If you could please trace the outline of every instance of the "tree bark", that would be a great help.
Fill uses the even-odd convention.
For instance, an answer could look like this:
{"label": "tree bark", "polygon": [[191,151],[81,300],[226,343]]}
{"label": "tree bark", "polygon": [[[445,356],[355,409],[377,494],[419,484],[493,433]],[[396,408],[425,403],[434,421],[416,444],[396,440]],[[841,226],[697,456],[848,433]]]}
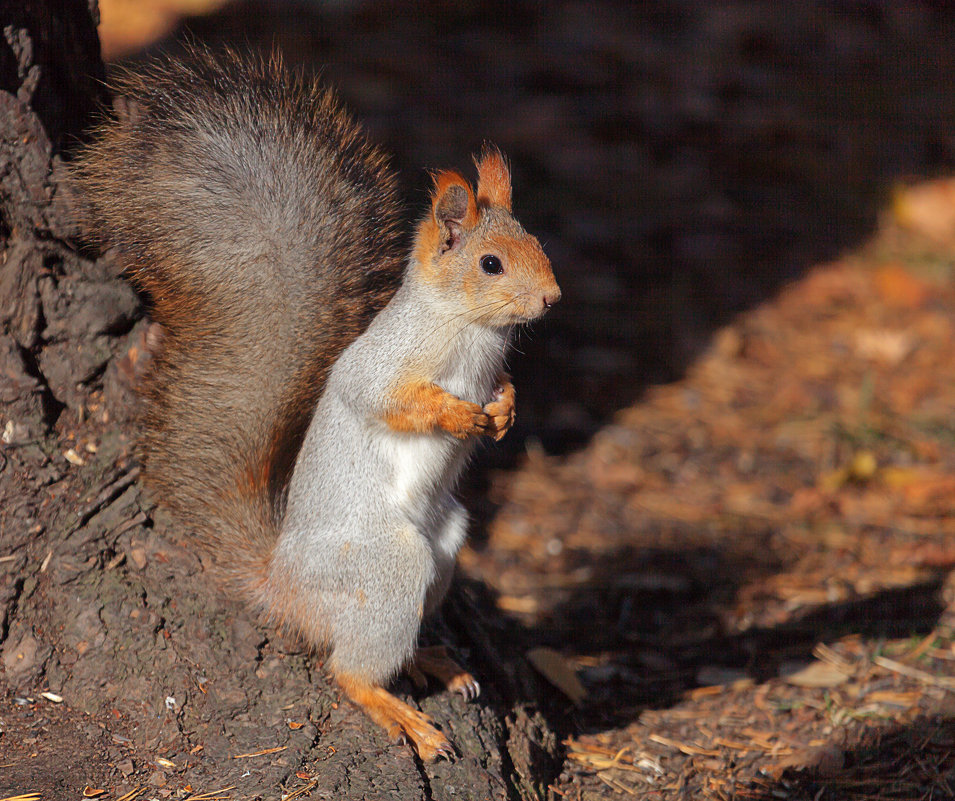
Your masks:
{"label": "tree bark", "polygon": [[406,746],[394,745],[326,681],[318,660],[258,627],[243,608],[219,597],[183,537],[140,494],[132,451],[135,400],[124,384],[121,364],[143,325],[140,301],[104,258],[79,246],[63,162],[102,102],[96,0],[4,0],[0,6],[0,389],[0,796],[38,790],[45,798],[77,796],[86,785],[109,789],[113,798],[145,782],[157,791],[190,785],[198,792],[231,786],[226,798],[268,798],[306,787],[310,798],[507,799],[540,797],[557,765],[555,736],[534,704],[542,689],[515,650],[517,641],[480,587],[456,587],[443,618],[432,625],[429,637],[450,643],[478,676],[485,693],[471,705],[442,693],[415,697],[453,739],[460,754],[454,761],[423,766]]}

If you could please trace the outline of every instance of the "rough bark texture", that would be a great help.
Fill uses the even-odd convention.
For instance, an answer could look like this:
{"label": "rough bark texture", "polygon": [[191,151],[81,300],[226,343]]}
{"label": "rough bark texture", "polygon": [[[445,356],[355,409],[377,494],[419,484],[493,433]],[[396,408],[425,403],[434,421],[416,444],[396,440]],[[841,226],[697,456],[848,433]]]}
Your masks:
{"label": "rough bark texture", "polygon": [[217,596],[199,559],[141,496],[130,451],[134,400],[117,365],[139,335],[142,314],[136,294],[109,268],[109,261],[79,248],[64,179],[64,154],[90,120],[103,71],[95,33],[96,0],[13,1],[0,4],[0,212],[0,416],[0,796],[38,790],[46,798],[74,797],[88,785],[109,789],[111,798],[144,783],[157,798],[188,784],[200,792],[231,786],[225,798],[270,798],[308,786],[311,798],[536,798],[556,770],[557,739],[533,704],[541,689],[513,649],[514,636],[494,614],[481,587],[459,587],[428,637],[451,643],[479,677],[484,691],[479,702],[468,705],[443,693],[414,695],[451,737],[460,752],[455,761],[422,766],[407,746],[393,745],[329,685],[316,659],[258,627],[244,609]]}

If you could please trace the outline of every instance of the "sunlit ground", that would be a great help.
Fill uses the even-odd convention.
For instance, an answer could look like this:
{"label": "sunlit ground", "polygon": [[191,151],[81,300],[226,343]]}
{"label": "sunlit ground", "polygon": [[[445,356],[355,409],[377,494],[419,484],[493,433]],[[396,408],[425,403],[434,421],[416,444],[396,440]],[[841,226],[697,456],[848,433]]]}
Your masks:
{"label": "sunlit ground", "polygon": [[99,29],[104,60],[108,61],[123,57],[139,50],[169,34],[183,17],[211,12],[225,5],[229,0],[99,0],[101,23]]}

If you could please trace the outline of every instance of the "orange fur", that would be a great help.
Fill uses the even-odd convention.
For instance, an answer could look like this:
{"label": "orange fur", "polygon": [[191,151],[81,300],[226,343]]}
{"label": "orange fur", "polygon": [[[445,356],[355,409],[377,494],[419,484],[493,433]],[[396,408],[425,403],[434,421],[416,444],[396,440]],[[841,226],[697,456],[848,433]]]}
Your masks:
{"label": "orange fur", "polygon": [[460,289],[463,294],[467,307],[473,309],[480,305],[483,301],[482,292],[484,288],[484,283],[476,271],[469,271],[460,277]]}
{"label": "orange fur", "polygon": [[484,412],[488,415],[489,421],[488,434],[493,436],[496,441],[501,440],[513,424],[516,417],[515,405],[516,397],[515,388],[508,375],[502,374],[498,380],[501,390],[496,399],[484,406]]}
{"label": "orange fur", "polygon": [[560,291],[553,274],[551,265],[549,260],[535,237],[527,235],[517,239],[506,236],[492,236],[488,236],[489,249],[498,252],[504,259],[507,264],[520,266],[524,286],[529,294],[514,298],[515,305],[525,304],[524,312],[532,312],[540,297],[547,296],[552,304],[560,298]]}
{"label": "orange fur", "polygon": [[510,170],[504,157],[498,149],[493,147],[487,147],[482,154],[481,158],[474,160],[478,170],[478,177],[477,200],[480,205],[498,205],[510,212],[512,204],[512,194]]}
{"label": "orange fur", "polygon": [[539,279],[542,287],[551,287],[556,285],[549,259],[544,253],[537,239],[531,236],[525,236],[519,239],[499,237],[493,237],[489,239],[489,243],[500,250],[501,254],[509,264],[521,265],[521,269],[529,272]]}
{"label": "orange fur", "polygon": [[350,699],[364,710],[371,719],[384,728],[392,739],[398,740],[404,737],[411,741],[422,761],[431,761],[440,756],[451,757],[454,752],[447,738],[435,727],[429,717],[406,704],[383,688],[350,674],[336,674],[336,680]]}
{"label": "orange fur", "polygon": [[439,251],[441,239],[441,232],[431,213],[419,224],[414,245],[413,262],[418,272],[430,282],[435,281],[439,274],[432,256]]}
{"label": "orange fur", "polygon": [[434,383],[418,380],[404,383],[393,392],[388,400],[389,409],[384,418],[387,425],[395,431],[424,433],[440,428],[462,439],[485,432],[488,422],[487,416],[479,405],[459,399]]}
{"label": "orange fur", "polygon": [[435,215],[439,201],[451,186],[460,186],[466,191],[468,200],[466,213],[460,225],[465,231],[472,228],[479,222],[479,214],[471,185],[461,174],[453,170],[443,170],[433,174],[434,186],[431,196],[431,209],[427,217],[419,223],[414,249],[414,260],[429,280],[436,281],[440,279],[440,274],[434,271],[434,255],[440,252],[442,241],[446,231]]}
{"label": "orange fur", "polygon": [[471,185],[461,174],[454,170],[442,170],[433,175],[435,187],[432,193],[432,213],[438,201],[451,186],[460,186],[466,191],[468,198],[467,211],[460,223],[464,229],[469,229],[476,225],[479,218],[477,206]]}

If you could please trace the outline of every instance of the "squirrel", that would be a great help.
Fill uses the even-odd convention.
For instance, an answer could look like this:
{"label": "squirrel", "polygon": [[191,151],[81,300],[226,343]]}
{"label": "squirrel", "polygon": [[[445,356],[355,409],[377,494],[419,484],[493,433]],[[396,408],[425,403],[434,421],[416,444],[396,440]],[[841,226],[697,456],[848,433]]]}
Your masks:
{"label": "squirrel", "polygon": [[542,316],[561,296],[542,246],[512,217],[510,168],[502,154],[490,146],[476,159],[477,189],[457,171],[436,172],[427,213],[416,226],[409,256],[403,253],[396,179],[384,156],[328,89],[287,69],[279,56],[251,58],[194,47],[186,58],[166,57],[117,79],[114,89],[128,105],[102,124],[71,166],[84,208],[82,225],[91,237],[116,249],[127,276],[148,297],[157,331],[140,389],[145,400],[139,448],[147,487],[208,555],[227,588],[243,596],[268,622],[299,634],[310,647],[327,652],[327,665],[343,692],[394,738],[410,740],[422,760],[453,756],[452,745],[432,721],[385,689],[398,671],[432,675],[471,700],[480,686],[440,648],[417,647],[420,623],[444,598],[467,527],[466,511],[452,493],[478,436],[503,437],[514,421],[515,391],[503,367],[512,328]]}

